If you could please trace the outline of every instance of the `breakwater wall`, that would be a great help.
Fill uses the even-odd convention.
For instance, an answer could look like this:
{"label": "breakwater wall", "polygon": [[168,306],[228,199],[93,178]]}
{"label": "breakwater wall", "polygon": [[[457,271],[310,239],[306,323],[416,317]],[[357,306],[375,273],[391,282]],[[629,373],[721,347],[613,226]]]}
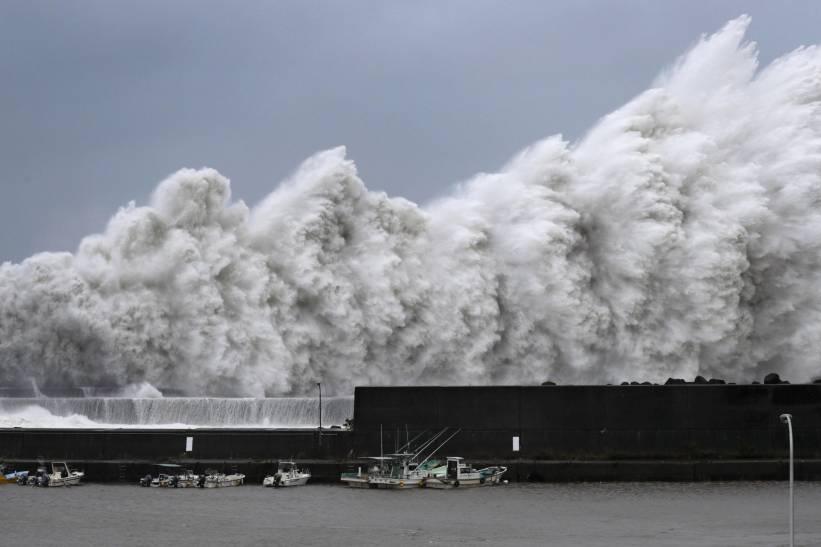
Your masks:
{"label": "breakwater wall", "polygon": [[310,466],[316,480],[334,480],[340,471],[364,464],[366,456],[388,453],[419,433],[432,433],[445,427],[461,430],[437,455],[461,455],[477,463],[502,463],[510,468],[508,477],[513,480],[685,480],[780,479],[786,477],[787,433],[778,416],[784,412],[793,414],[798,479],[821,480],[821,385],[715,385],[625,386],[369,387],[355,389],[353,430],[264,429],[0,429],[0,460],[31,468],[37,460],[66,460],[86,469],[90,480],[133,480],[150,471],[152,463],[174,461],[200,470],[206,467],[245,472],[251,481],[259,481],[278,459],[293,459]]}
{"label": "breakwater wall", "polygon": [[[447,452],[473,458],[490,458],[550,460],[783,459],[787,444],[787,430],[778,418],[781,413],[793,414],[796,458],[821,459],[821,384],[735,385],[703,385],[629,386],[531,386],[461,387],[365,387],[356,389],[354,415],[356,433],[354,450],[361,454],[379,449],[379,431],[382,427],[384,445],[391,447],[420,431],[434,431],[445,427],[460,428],[461,432],[447,445]],[[514,451],[514,437],[518,437],[518,451]]]}
{"label": "breakwater wall", "polygon": [[293,459],[310,468],[316,481],[327,482],[338,480],[339,474],[353,466],[366,464],[352,456],[349,430],[312,430],[228,429],[213,429],[0,429],[0,458],[13,468],[34,469],[39,461],[69,461],[73,467],[85,470],[89,480],[100,482],[123,481],[136,481],[147,473],[157,473],[153,464],[167,462],[179,463],[198,472],[211,468],[226,472],[244,472],[250,482],[260,482],[266,474],[272,472],[280,459]]}

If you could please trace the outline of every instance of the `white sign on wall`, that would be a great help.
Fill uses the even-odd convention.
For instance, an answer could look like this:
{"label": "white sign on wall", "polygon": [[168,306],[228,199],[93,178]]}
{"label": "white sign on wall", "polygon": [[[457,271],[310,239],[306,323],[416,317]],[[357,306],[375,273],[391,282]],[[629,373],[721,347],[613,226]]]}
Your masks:
{"label": "white sign on wall", "polygon": [[185,451],[190,453],[193,449],[193,437],[189,435],[186,439]]}
{"label": "white sign on wall", "polygon": [[513,436],[512,439],[513,451],[517,453],[520,449],[520,440],[519,436]]}

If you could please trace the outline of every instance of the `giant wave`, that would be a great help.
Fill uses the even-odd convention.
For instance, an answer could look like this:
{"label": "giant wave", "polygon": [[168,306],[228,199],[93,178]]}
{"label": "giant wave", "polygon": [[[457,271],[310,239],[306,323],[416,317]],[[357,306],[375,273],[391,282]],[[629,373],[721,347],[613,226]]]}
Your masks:
{"label": "giant wave", "polygon": [[497,384],[541,381],[598,382],[704,374],[744,380],[772,370],[797,381],[815,376],[821,344],[821,53],[815,46],[798,49],[759,69],[755,44],[744,41],[749,19],[743,16],[701,40],[643,93],[599,122],[579,143],[552,136],[525,149],[498,173],[481,174],[458,186],[451,194],[425,207],[367,190],[342,147],[317,153],[253,209],[231,198],[229,181],[214,169],[182,170],[160,183],[147,206],[131,204],[117,212],[102,234],[85,237],[75,253],[44,253],[0,266],[0,384],[33,378],[41,385],[156,385],[192,395],[295,395],[311,393],[318,380],[333,393],[350,393],[356,384]]}

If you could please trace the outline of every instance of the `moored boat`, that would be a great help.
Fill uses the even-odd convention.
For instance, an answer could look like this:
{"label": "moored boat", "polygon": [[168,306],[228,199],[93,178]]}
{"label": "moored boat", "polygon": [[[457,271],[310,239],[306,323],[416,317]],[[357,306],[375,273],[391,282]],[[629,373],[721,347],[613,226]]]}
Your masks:
{"label": "moored boat", "polygon": [[381,472],[369,475],[369,482],[374,488],[391,489],[410,489],[423,487],[431,469],[435,468],[437,463],[429,460],[420,464],[412,460],[418,455],[413,453],[399,453],[387,455],[388,459],[383,467]]}
{"label": "moored boat", "polygon": [[350,472],[342,473],[340,480],[345,483],[350,487],[355,488],[377,488],[371,481],[371,478],[379,476],[384,474],[384,468],[392,458],[383,456],[367,458],[373,461],[363,473],[362,467],[358,467],[356,472]]}
{"label": "moored boat", "polygon": [[310,470],[299,470],[294,461],[280,461],[277,470],[273,475],[266,476],[263,481],[263,486],[270,487],[288,487],[305,485],[311,477]]}
{"label": "moored boat", "polygon": [[205,475],[200,476],[198,486],[206,488],[214,488],[233,487],[242,485],[244,482],[245,475],[240,473],[225,474],[212,471],[207,471]]}
{"label": "moored boat", "polygon": [[460,457],[448,457],[445,465],[431,470],[424,484],[426,488],[442,489],[487,486],[499,484],[502,476],[508,469],[502,466],[494,466],[481,469],[474,469]]}
{"label": "moored boat", "polygon": [[348,486],[352,488],[356,488],[365,489],[370,488],[368,471],[363,472],[361,467],[358,467],[356,472],[343,472],[341,475],[340,480]]}
{"label": "moored boat", "polygon": [[[340,479],[349,486],[355,488],[404,489],[410,489],[423,487],[432,470],[438,466],[438,462],[431,459],[435,453],[460,431],[455,431],[440,444],[433,449],[434,443],[440,440],[448,432],[447,427],[420,444],[415,449],[411,449],[412,444],[425,432],[419,434],[402,446],[399,452],[385,456],[373,457],[369,458],[373,462],[364,474],[360,466],[355,473],[343,473]],[[425,458],[422,453],[428,453]]]}
{"label": "moored boat", "polygon": [[18,484],[42,487],[58,487],[78,485],[84,476],[84,471],[71,471],[66,462],[51,462],[50,467],[44,466],[40,466],[34,474],[18,475]]}
{"label": "moored boat", "polygon": [[197,486],[200,479],[199,475],[194,474],[191,470],[185,469],[181,466],[176,464],[156,464],[157,471],[155,475],[148,474],[140,479],[140,485],[144,487],[165,488],[188,488]]}
{"label": "moored boat", "polygon": [[0,464],[0,485],[5,484],[18,484],[22,481],[26,481],[29,474],[29,471],[12,471],[9,467],[4,464]]}

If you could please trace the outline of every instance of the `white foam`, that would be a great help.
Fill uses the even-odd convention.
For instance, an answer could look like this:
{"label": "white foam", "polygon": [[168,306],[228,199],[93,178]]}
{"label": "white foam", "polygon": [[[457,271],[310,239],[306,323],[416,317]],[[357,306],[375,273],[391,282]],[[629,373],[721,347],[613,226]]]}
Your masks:
{"label": "white foam", "polygon": [[795,382],[812,378],[821,349],[821,55],[815,46],[799,49],[759,70],[755,45],[744,41],[749,19],[743,16],[701,40],[648,90],[603,119],[577,144],[555,136],[532,145],[496,174],[480,174],[427,208],[367,190],[342,147],[316,154],[251,211],[242,201],[232,202],[229,181],[213,169],[183,169],[159,184],[148,206],[127,205],[114,216],[103,233],[85,238],[76,253],[46,253],[0,267],[0,384],[34,376],[40,386],[149,384],[193,395],[313,395],[317,380],[331,393],[350,393],[357,384],[468,384],[650,380],[701,375],[748,381],[772,370]]}
{"label": "white foam", "polygon": [[[317,428],[319,421],[318,400],[313,398],[153,398],[92,397],[88,398],[0,398],[0,427],[49,428],[191,428],[202,427],[225,428]],[[322,423],[324,427],[341,426],[353,415],[353,399],[349,397],[334,397],[323,399]]]}
{"label": "white foam", "polygon": [[0,414],[0,428],[91,428],[98,427],[98,424],[84,416],[76,414],[72,414],[67,416],[56,416],[43,407],[35,405],[28,405],[14,412]]}

